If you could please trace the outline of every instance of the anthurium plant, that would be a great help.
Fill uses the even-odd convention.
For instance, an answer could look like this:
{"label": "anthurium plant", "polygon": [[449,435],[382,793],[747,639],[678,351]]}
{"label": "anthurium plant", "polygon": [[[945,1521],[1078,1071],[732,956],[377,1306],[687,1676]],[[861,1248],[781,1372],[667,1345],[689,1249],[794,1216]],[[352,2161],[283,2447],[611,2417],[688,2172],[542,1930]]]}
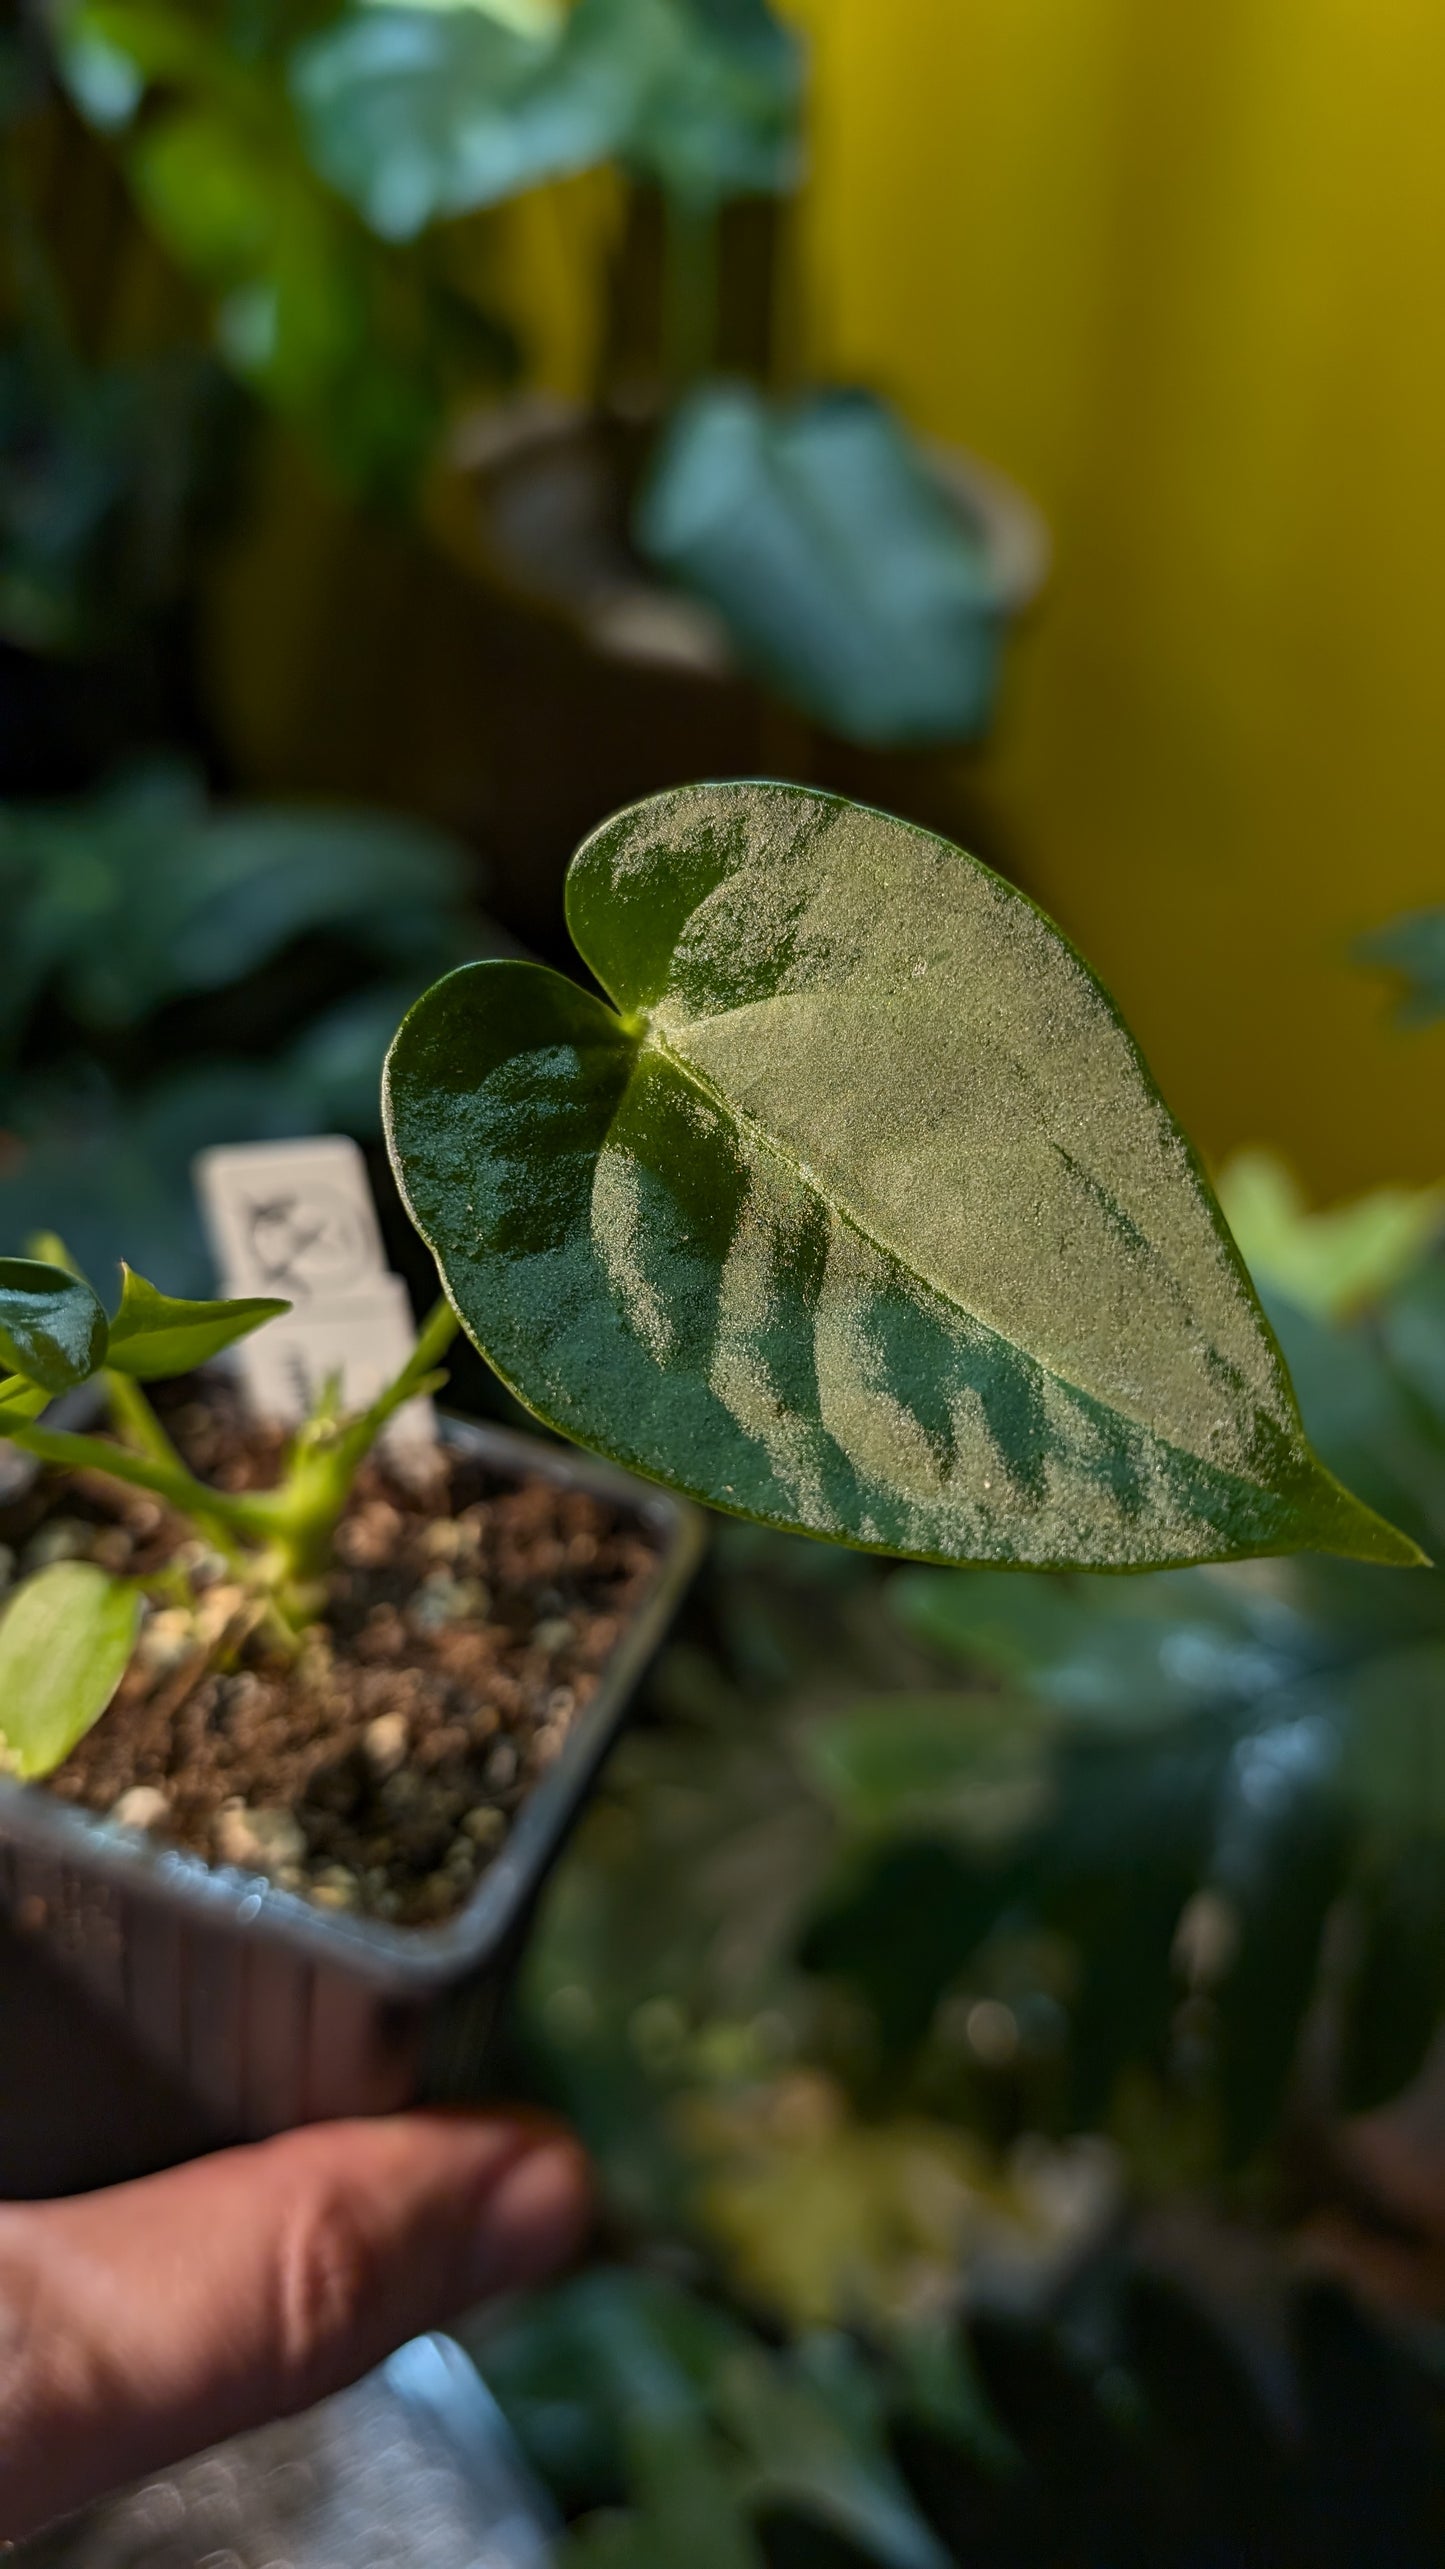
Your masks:
{"label": "anthurium plant", "polygon": [[[1027,898],[942,839],[836,798],[776,783],[683,788],[616,816],[581,848],[568,879],[571,926],[606,998],[531,962],[489,961],[450,973],[408,1013],[389,1055],[383,1104],[398,1182],[447,1288],[398,1381],[356,1419],[328,1399],[297,1435],[276,1489],[226,1493],[192,1477],[145,1396],[145,1381],[191,1370],[285,1307],[274,1302],[177,1302],[128,1271],[113,1316],[59,1252],[0,1264],[0,1433],[47,1464],[105,1473],[155,1493],[218,1548],[283,1644],[305,1627],[358,1466],[395,1408],[426,1388],[459,1319],[504,1381],[547,1426],[729,1513],[873,1551],[938,1562],[1125,1571],[1310,1549],[1408,1567],[1419,1548],[1343,1487],[1308,1445],[1284,1361],[1211,1190],[1111,1001],[1069,943]],[[0,1695],[11,1767],[30,1777],[51,1769],[102,1712],[126,1667],[140,1592],[93,1565],[56,1564],[22,1586],[0,1621]],[[111,1402],[112,1439],[46,1423],[52,1399],[99,1376]]]}
{"label": "anthurium plant", "polygon": [[1130,1570],[1307,1548],[1408,1565],[1417,1548],[1347,1492],[1309,1447],[1282,1356],[1207,1180],[1106,991],[1036,905],[976,861],[929,833],[822,793],[780,784],[727,783],[662,794],[608,821],[576,855],[567,885],[570,928],[605,997],[530,962],[482,962],[440,981],[405,1018],[386,1065],[384,1111],[399,1184],[470,1335],[521,1400],[560,1431],[734,1514],[871,1549],[950,1562]]}

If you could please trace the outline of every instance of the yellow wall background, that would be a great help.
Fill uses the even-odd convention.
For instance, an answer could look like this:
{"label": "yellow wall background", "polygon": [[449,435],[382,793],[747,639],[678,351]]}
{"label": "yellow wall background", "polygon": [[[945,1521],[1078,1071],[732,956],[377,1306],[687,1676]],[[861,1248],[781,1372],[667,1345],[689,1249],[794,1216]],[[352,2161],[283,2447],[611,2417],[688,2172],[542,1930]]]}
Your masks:
{"label": "yellow wall background", "polygon": [[1432,0],[950,0],[799,0],[816,47],[817,132],[808,249],[816,361],[883,385],[925,429],[962,440],[1024,482],[1051,518],[1058,550],[1051,593],[1018,648],[988,780],[1011,812],[1032,886],[1077,937],[1126,1007],[1172,1101],[1212,1156],[1259,1138],[1283,1145],[1323,1196],[1445,1167],[1445,1031],[1406,1036],[1391,1028],[1383,984],[1350,965],[1356,935],[1404,907],[1445,897],[1445,334],[1445,9]]}

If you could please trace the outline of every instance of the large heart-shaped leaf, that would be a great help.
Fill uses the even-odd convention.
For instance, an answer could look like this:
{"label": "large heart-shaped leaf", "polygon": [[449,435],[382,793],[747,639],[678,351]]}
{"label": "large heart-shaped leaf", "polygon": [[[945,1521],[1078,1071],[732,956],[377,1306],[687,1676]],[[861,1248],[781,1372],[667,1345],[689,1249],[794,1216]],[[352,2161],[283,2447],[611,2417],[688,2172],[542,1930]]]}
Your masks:
{"label": "large heart-shaped leaf", "polygon": [[472,966],[437,984],[406,1018],[388,1061],[386,1116],[397,1176],[470,1334],[521,1399],[567,1434],[730,1511],[881,1550],[960,1561],[1140,1567],[1312,1547],[1407,1564],[1417,1549],[1343,1490],[1308,1447],[1280,1353],[1200,1169],[1110,1001],[1079,957],[1036,907],[977,862],[926,832],[800,787],[744,783],[680,789],[621,813],[584,844],[568,879],[569,923],[615,1009],[543,967],[506,962]]}
{"label": "large heart-shaped leaf", "polygon": [[25,1258],[0,1258],[0,1362],[50,1393],[59,1393],[87,1380],[103,1360],[108,1336],[104,1308],[90,1286],[60,1266]]}
{"label": "large heart-shaped leaf", "polygon": [[141,1596],[134,1583],[117,1579],[93,1563],[65,1560],[39,1572],[18,1588],[0,1616],[0,1766],[26,1780],[50,1774],[94,1725],[109,1704],[129,1661],[140,1619]]}

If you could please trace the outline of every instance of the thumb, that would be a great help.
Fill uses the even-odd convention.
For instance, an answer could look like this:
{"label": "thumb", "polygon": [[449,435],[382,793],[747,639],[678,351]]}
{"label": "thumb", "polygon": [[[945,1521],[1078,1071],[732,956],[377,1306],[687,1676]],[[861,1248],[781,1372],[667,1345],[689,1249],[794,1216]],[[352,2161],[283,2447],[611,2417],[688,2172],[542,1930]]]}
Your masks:
{"label": "thumb", "polygon": [[12,2538],[106,2490],[267,2420],[308,2406],[357,2378],[401,2342],[491,2294],[541,2276],[572,2254],[585,2230],[589,2191],[579,2146],[552,2126],[514,2114],[435,2112],[312,2127],[83,2199],[0,2209],[0,2534]]}

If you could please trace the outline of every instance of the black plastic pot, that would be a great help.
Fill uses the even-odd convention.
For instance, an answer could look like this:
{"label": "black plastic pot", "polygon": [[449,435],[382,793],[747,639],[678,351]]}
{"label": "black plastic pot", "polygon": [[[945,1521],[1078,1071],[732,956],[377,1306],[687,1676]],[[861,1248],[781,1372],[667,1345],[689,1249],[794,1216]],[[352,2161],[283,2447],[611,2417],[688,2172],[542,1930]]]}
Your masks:
{"label": "black plastic pot", "polygon": [[454,1447],[508,1478],[544,1477],[627,1505],[659,1544],[658,1571],[556,1763],[529,1795],[501,1852],[461,1911],[437,1928],[410,1929],[318,1908],[265,1882],[143,1838],[36,1789],[0,1779],[0,1898],[16,1926],[122,2024],[131,2043],[195,2103],[219,2138],[257,2137],[317,2119],[390,2110],[420,2098],[462,2095],[474,2081],[484,2039],[541,1889],[700,1556],[704,1538],[700,1511],[595,1459],[491,1426],[447,1420],[443,1432]]}

